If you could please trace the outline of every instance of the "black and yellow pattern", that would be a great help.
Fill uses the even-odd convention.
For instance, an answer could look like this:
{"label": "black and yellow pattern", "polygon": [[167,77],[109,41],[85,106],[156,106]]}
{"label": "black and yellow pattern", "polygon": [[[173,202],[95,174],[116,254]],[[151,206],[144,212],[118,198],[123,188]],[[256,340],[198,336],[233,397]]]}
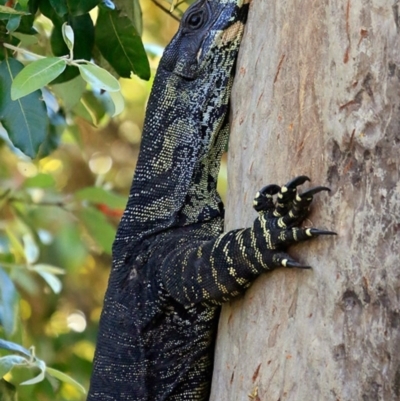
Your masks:
{"label": "black and yellow pattern", "polygon": [[297,187],[306,181],[307,177],[299,177],[282,187],[271,185],[264,188],[255,196],[254,205],[259,214],[252,227],[223,233],[223,207],[216,188],[220,159],[228,138],[228,106],[234,66],[248,11],[248,3],[243,0],[199,0],[186,11],[178,32],[166,49],[160,64],[148,104],[139,158],[127,206],[118,230],[113,249],[113,265],[105,298],[88,401],[204,401],[208,399],[212,372],[213,351],[220,304],[240,294],[262,273],[280,266],[305,268],[288,256],[285,249],[292,243],[332,232],[298,227],[307,213],[314,194],[327,188],[317,187],[301,195],[297,194]]}

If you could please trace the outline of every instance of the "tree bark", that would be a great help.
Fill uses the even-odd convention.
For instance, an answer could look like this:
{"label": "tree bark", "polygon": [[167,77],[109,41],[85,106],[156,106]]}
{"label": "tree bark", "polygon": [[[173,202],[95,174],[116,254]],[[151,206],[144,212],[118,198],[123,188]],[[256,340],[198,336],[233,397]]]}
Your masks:
{"label": "tree bark", "polygon": [[355,401],[400,400],[400,184],[399,180],[400,142],[400,2],[396,0],[282,0],[284,1],[253,1],[241,50],[232,98],[232,129],[228,163],[229,179],[226,228],[231,229],[250,225],[256,216],[251,206],[254,195],[263,186],[270,183],[283,184],[296,175],[310,175],[313,185],[329,185],[333,192],[316,195],[307,225],[338,231],[338,238],[325,237],[292,247],[289,252],[300,261],[314,267],[311,271],[280,269],[259,278],[244,296],[224,306],[219,327],[211,401],[257,400],[268,401]]}

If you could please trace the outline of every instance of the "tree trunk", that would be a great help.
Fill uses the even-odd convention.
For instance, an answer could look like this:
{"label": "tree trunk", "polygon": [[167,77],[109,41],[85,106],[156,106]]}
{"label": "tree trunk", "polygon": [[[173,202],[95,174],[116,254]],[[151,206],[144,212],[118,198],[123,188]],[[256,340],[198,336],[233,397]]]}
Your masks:
{"label": "tree trunk", "polygon": [[260,277],[242,298],[224,306],[219,328],[211,401],[257,400],[268,401],[355,401],[400,400],[400,184],[399,180],[400,124],[400,2],[395,0],[253,1],[241,50],[232,100],[232,129],[228,163],[229,185],[226,229],[249,226],[256,216],[252,208],[252,200],[257,190],[269,183],[282,184],[297,175],[310,175],[313,185],[329,185],[333,192],[317,194],[307,225],[338,231],[338,238],[326,237],[292,247],[290,253],[300,261],[314,267],[311,271],[280,269]]}

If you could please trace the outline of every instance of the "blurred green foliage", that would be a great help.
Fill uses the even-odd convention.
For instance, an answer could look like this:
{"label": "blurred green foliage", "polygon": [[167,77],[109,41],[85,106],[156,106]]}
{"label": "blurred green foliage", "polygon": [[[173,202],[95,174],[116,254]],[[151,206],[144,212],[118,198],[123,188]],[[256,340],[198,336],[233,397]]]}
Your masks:
{"label": "blurred green foliage", "polygon": [[[145,105],[152,81],[144,81],[136,77],[130,79],[120,78],[121,92],[126,102],[122,113],[111,120],[110,102],[104,98],[104,92],[71,73],[62,79],[17,101],[32,113],[25,127],[31,132],[23,132],[24,122],[17,113],[8,118],[16,134],[11,136],[4,115],[4,105],[10,101],[10,85],[0,87],[0,373],[0,401],[16,400],[29,401],[84,400],[85,396],[79,386],[88,387],[100,313],[111,262],[111,244],[128,195],[139,147]],[[63,55],[62,43],[58,35],[61,22],[90,17],[95,27],[101,14],[96,6],[100,1],[85,2],[73,0],[8,1],[0,0],[0,5],[27,11],[32,4],[40,8],[34,18],[29,14],[15,14],[19,21],[0,13],[0,40],[47,57]],[[126,7],[123,13],[125,30],[133,19],[148,51],[153,76],[162,49],[177,28],[177,23],[148,0],[141,4],[145,17],[142,25],[137,2],[122,0],[113,2]],[[116,72],[105,49],[102,53],[94,40],[91,53],[85,54],[84,47],[92,43],[91,36],[84,32],[78,42],[82,48],[80,57],[91,58],[118,78],[127,69]],[[29,53],[22,54],[0,47],[0,70],[6,58],[21,70],[29,60]],[[39,142],[29,151],[27,135]],[[114,13],[109,19],[117,24]],[[75,31],[75,45],[80,34]],[[33,104],[40,108],[32,111]],[[87,20],[83,26],[92,24]],[[15,141],[19,134],[21,142]]]}
{"label": "blurred green foliage", "polygon": [[[80,114],[96,123],[106,113],[111,116],[118,114],[123,110],[123,99],[120,93],[120,85],[117,78],[129,78],[134,74],[147,81],[150,77],[150,66],[140,35],[142,30],[140,0],[118,0],[118,7],[110,0],[17,0],[0,0],[0,101],[0,120],[4,129],[3,136],[22,152],[32,158],[46,156],[57,147],[60,131],[55,128],[66,124],[66,112],[70,118]],[[44,97],[41,90],[48,84]]]}

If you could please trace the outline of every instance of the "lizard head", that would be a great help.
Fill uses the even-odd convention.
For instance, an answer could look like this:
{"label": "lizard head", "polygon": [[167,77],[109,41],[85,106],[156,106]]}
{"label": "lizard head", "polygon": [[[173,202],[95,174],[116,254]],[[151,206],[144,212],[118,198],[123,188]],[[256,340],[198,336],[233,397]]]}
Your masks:
{"label": "lizard head", "polygon": [[[165,50],[163,57],[160,63],[160,67],[187,80],[193,80],[204,74],[208,80],[212,73],[224,69],[230,74],[242,36],[247,16],[248,6],[248,0],[198,0],[188,8],[182,18],[179,30]],[[217,53],[220,57],[214,57]]]}

